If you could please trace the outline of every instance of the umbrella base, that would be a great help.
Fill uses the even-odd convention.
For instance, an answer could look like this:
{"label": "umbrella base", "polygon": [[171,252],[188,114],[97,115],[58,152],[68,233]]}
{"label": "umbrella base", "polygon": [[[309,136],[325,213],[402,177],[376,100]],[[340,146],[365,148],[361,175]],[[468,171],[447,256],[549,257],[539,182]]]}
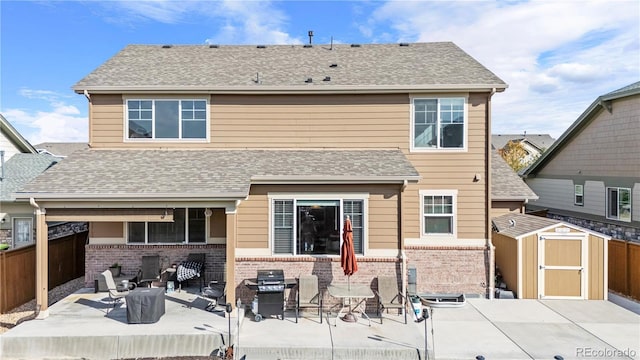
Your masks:
{"label": "umbrella base", "polygon": [[346,314],[341,318],[341,319],[346,322],[357,322],[357,320],[355,316],[351,312]]}

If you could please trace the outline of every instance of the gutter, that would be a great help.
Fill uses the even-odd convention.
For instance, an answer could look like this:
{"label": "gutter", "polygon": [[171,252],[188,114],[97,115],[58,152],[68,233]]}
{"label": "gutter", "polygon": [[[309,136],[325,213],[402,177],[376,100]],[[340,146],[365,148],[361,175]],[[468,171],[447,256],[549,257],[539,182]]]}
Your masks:
{"label": "gutter", "polygon": [[346,176],[342,175],[336,176],[313,176],[267,175],[257,175],[250,178],[252,184],[331,184],[383,184],[396,183],[405,184],[409,181],[419,181],[421,177],[419,175],[411,176]]}
{"label": "gutter", "polygon": [[174,193],[138,194],[125,194],[119,195],[103,194],[51,193],[15,193],[16,200],[21,199],[30,199],[36,196],[42,200],[55,201],[105,201],[109,202],[122,201],[129,201],[133,200],[140,201],[196,201],[200,202],[207,201],[228,201],[243,200],[247,198],[248,193],[244,192],[240,193],[221,193],[216,196],[210,193]]}
{"label": "gutter", "polygon": [[93,93],[112,94],[135,93],[180,93],[227,94],[263,94],[267,93],[278,94],[292,94],[296,93],[315,94],[327,93],[334,94],[391,93],[422,92],[424,93],[448,91],[469,92],[504,91],[509,85],[503,84],[421,84],[419,85],[392,85],[376,86],[368,85],[362,86],[304,85],[294,86],[260,85],[231,87],[227,86],[121,86],[80,86],[72,88],[77,94]]}

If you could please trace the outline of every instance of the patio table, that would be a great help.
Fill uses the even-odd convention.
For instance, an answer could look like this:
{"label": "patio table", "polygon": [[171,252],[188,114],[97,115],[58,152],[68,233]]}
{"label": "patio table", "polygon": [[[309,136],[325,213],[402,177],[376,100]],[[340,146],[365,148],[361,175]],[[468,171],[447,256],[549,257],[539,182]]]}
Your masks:
{"label": "patio table", "polygon": [[137,288],[126,294],[127,320],[128,324],[141,323],[156,323],[165,312],[165,299],[164,288]]}
{"label": "patio table", "polygon": [[366,317],[370,327],[371,325],[371,321],[369,317],[366,313],[366,300],[369,299],[374,298],[374,294],[370,287],[365,285],[351,284],[330,284],[327,288],[329,294],[333,297],[341,299],[342,304],[339,311],[336,316],[335,326],[337,326],[337,321],[346,309],[349,313],[358,312],[362,314],[362,316]]}

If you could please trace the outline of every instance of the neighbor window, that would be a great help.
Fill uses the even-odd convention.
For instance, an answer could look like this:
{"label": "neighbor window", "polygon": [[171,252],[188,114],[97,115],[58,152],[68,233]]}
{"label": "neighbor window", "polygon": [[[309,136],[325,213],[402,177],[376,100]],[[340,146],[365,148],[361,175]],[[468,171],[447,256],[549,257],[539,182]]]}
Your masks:
{"label": "neighbor window", "polygon": [[184,139],[207,139],[207,100],[127,100],[127,113],[128,139],[165,139],[169,140]]}
{"label": "neighbor window", "polygon": [[583,185],[575,185],[574,188],[574,204],[582,206],[583,205],[584,197]]}
{"label": "neighbor window", "polygon": [[19,218],[15,217],[17,218],[13,218],[13,235],[14,247],[18,247],[30,244],[34,242],[33,235],[33,218]]}
{"label": "neighbor window", "polygon": [[364,246],[364,199],[340,199],[279,198],[273,199],[271,209],[272,223],[271,227],[274,254],[286,254],[303,255],[307,254],[320,255],[340,255],[342,231],[345,217],[349,216],[352,222],[354,246],[356,253],[362,254]]}
{"label": "neighbor window", "polygon": [[422,235],[455,235],[456,213],[456,191],[421,191],[422,213]]}
{"label": "neighbor window", "polygon": [[412,144],[412,148],[417,150],[424,149],[460,149],[464,148],[467,123],[466,119],[465,102],[465,98],[417,98],[413,100],[413,122],[412,127],[413,133]]}
{"label": "neighbor window", "polygon": [[620,221],[631,222],[631,189],[627,188],[607,187],[607,218]]}
{"label": "neighbor window", "polygon": [[128,243],[145,243],[149,244],[160,243],[206,243],[205,209],[201,208],[183,209],[185,208],[178,208],[173,211],[174,222],[130,222],[127,224],[128,234]]}

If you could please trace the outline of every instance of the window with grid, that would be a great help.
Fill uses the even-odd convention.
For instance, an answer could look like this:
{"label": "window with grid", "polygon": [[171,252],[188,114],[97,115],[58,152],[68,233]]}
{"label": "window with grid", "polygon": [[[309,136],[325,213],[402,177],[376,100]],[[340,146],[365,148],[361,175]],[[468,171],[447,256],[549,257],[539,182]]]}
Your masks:
{"label": "window with grid", "polygon": [[433,234],[446,235],[453,235],[455,232],[455,195],[446,193],[426,193],[422,192],[422,210],[423,222],[422,235],[429,235]]}
{"label": "window with grid", "polygon": [[417,98],[413,100],[412,132],[413,130],[412,147],[415,150],[428,149],[462,149],[465,145],[465,137],[467,124],[464,98],[435,98],[431,99]]}
{"label": "window with grid", "polygon": [[183,140],[190,139],[207,139],[207,100],[162,100],[147,99],[143,100],[126,100],[128,130],[127,139],[133,139]]}
{"label": "window with grid", "polygon": [[581,206],[583,205],[584,197],[584,192],[583,185],[575,185],[574,188],[574,204],[577,205]]}

